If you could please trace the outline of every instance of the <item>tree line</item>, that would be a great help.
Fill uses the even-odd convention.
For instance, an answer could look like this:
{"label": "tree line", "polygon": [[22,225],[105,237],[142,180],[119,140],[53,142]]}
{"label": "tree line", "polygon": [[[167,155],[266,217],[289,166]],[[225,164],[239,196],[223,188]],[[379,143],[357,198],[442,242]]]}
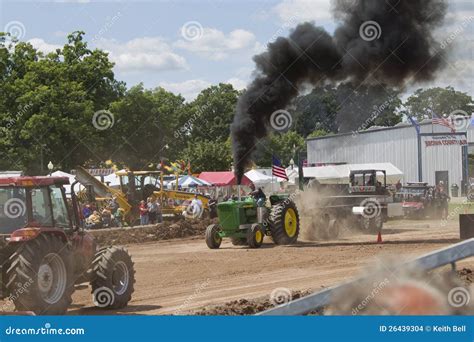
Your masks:
{"label": "tree line", "polygon": [[[105,51],[89,49],[83,32],[78,31],[68,35],[66,44],[61,48],[47,54],[37,50],[29,43],[16,41],[7,35],[0,32],[0,170],[21,170],[29,174],[47,173],[46,164],[51,160],[57,169],[68,171],[78,165],[89,167],[106,167],[110,159],[119,167],[128,167],[135,170],[156,168],[162,160],[172,161],[181,160],[191,165],[192,172],[219,170],[230,170],[232,162],[230,127],[240,92],[228,84],[221,83],[202,90],[194,100],[188,102],[179,94],[175,94],[162,88],[147,89],[141,84],[129,87],[122,81],[116,79],[113,70],[114,65]],[[271,154],[278,155],[286,165],[297,151],[305,149],[305,138],[369,128],[374,125],[391,126],[400,122],[409,114],[421,120],[430,109],[444,115],[457,111],[472,112],[472,96],[451,88],[419,89],[403,103],[399,91],[382,86],[353,86],[349,84],[340,84],[317,87],[297,98],[288,110],[291,116],[291,124],[284,132],[271,129],[271,134],[259,143],[255,156],[256,164],[265,168],[271,164]]]}

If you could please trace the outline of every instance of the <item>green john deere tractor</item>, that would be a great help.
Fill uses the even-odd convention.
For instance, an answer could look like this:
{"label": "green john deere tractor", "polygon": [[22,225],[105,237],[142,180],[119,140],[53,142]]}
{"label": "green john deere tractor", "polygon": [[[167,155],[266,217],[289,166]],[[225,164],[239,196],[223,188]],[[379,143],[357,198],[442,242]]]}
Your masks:
{"label": "green john deere tractor", "polygon": [[286,195],[272,195],[270,198],[271,207],[258,206],[255,200],[251,197],[247,197],[242,200],[237,201],[231,200],[217,204],[217,211],[219,220],[219,224],[212,224],[207,227],[205,237],[207,246],[211,249],[216,249],[220,247],[223,238],[227,237],[230,238],[233,245],[247,245],[251,248],[259,248],[262,244],[265,235],[271,236],[275,243],[281,245],[294,244],[297,240],[299,232],[299,216],[297,208],[294,202]]}

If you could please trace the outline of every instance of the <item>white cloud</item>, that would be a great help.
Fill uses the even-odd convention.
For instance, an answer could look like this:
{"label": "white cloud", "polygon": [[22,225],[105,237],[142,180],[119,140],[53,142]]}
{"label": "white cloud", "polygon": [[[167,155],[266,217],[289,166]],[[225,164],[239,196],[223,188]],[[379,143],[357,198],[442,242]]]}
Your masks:
{"label": "white cloud", "polygon": [[151,70],[155,71],[172,70],[178,70],[189,69],[185,58],[174,52],[170,46],[161,37],[145,37],[131,40],[125,43],[121,43],[115,40],[100,39],[95,44],[100,48],[109,52],[111,60],[115,62],[117,70],[126,71],[138,71]]}
{"label": "white cloud", "polygon": [[27,41],[34,46],[33,47],[40,51],[47,54],[48,53],[53,52],[57,49],[61,49],[63,47],[62,46],[54,44],[50,44],[44,41],[43,39],[39,38],[33,38]]}
{"label": "white cloud", "polygon": [[173,43],[175,47],[200,54],[213,60],[220,60],[225,58],[236,51],[245,49],[252,48],[257,44],[256,39],[254,34],[248,31],[241,29],[234,30],[227,35],[221,31],[213,28],[203,28],[198,37],[191,40],[181,39]]}
{"label": "white cloud", "polygon": [[224,83],[228,83],[230,84],[237,90],[241,90],[247,87],[248,82],[242,79],[235,77],[233,77],[229,79]]}
{"label": "white cloud", "polygon": [[169,82],[162,82],[158,85],[165,89],[172,92],[176,94],[181,94],[187,101],[191,101],[196,98],[197,95],[204,89],[210,86],[212,83],[199,79],[192,80],[187,80],[183,82],[175,82],[177,83]]}
{"label": "white cloud", "polygon": [[318,22],[325,21],[332,19],[330,1],[326,0],[284,0],[274,7],[273,11],[278,15],[282,22],[287,23],[309,21],[314,21]]}

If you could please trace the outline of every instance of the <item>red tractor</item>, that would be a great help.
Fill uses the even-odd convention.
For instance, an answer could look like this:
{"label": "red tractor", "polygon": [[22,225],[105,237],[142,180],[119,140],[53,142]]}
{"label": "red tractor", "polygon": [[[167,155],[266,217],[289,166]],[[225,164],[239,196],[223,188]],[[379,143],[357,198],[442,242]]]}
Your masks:
{"label": "red tractor", "polygon": [[134,290],[135,274],[133,262],[127,250],[123,247],[114,246],[98,248],[92,236],[82,227],[78,205],[75,196],[68,203],[63,185],[68,184],[68,178],[39,176],[37,177],[14,177],[0,178],[0,298],[10,300],[18,311],[31,311],[37,314],[52,315],[65,314],[71,302],[75,286],[87,282],[91,284],[93,302],[97,307],[118,309],[127,305]]}

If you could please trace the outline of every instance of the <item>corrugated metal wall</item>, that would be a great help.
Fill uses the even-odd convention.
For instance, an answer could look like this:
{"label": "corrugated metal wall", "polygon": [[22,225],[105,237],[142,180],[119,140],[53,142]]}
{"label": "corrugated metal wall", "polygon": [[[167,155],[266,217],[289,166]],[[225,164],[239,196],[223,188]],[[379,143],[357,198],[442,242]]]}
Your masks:
{"label": "corrugated metal wall", "polygon": [[[390,129],[378,129],[365,131],[360,133],[346,134],[307,140],[308,163],[331,162],[361,163],[382,162],[390,162],[404,172],[403,182],[418,180],[418,164],[417,135],[413,126],[408,125]],[[435,171],[449,171],[449,184],[461,184],[462,176],[462,150],[460,146],[456,145],[425,147],[426,137],[422,137],[422,149],[423,181],[435,184]],[[451,132],[448,128],[437,125],[425,124],[421,126],[421,133]],[[472,135],[474,139],[474,130]]]}

